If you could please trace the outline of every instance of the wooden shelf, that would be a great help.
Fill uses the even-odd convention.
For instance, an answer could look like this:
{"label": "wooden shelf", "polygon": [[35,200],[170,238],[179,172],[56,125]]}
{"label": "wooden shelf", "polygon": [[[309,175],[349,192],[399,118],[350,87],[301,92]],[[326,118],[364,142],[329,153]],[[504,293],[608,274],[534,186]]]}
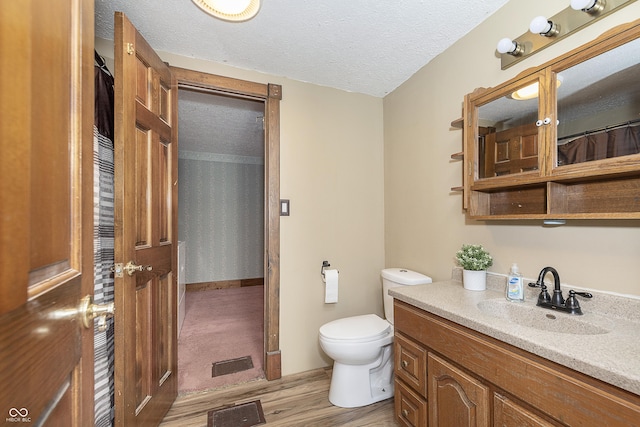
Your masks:
{"label": "wooden shelf", "polygon": [[464,187],[462,186],[457,186],[455,187],[451,187],[450,191],[451,190],[453,192],[462,192],[464,191]]}
{"label": "wooden shelf", "polygon": [[464,125],[464,119],[461,117],[451,122],[451,127],[458,129],[462,129]]}
{"label": "wooden shelf", "polygon": [[530,186],[487,190],[488,191],[471,191],[471,204],[470,217],[477,219],[610,219],[614,218],[635,219],[640,218],[640,200],[637,196],[640,192],[640,177],[618,177],[618,178],[564,182],[548,182]]}
{"label": "wooden shelf", "polygon": [[451,159],[454,160],[463,160],[464,158],[464,152],[459,152],[457,153],[451,154]]}

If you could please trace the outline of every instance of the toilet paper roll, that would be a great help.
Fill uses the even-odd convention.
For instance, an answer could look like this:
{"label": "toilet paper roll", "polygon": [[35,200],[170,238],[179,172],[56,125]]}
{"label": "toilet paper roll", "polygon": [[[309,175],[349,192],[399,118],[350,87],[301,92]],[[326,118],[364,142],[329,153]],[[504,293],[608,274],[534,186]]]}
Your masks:
{"label": "toilet paper roll", "polygon": [[339,274],[338,270],[334,269],[324,269],[325,279],[325,303],[337,303],[338,299],[338,278]]}

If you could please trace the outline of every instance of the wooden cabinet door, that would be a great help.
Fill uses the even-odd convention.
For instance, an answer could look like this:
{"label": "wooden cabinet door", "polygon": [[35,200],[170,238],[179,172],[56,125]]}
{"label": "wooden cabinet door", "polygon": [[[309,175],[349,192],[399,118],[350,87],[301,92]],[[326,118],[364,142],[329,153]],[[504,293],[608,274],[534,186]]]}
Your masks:
{"label": "wooden cabinet door", "polygon": [[115,195],[115,227],[114,246],[116,263],[126,264],[130,262],[141,267],[141,271],[116,275],[114,297],[116,303],[115,322],[115,424],[127,426],[151,426],[159,424],[177,396],[177,279],[175,266],[177,255],[177,85],[169,69],[138,32],[124,14],[117,12],[115,18]]}
{"label": "wooden cabinet door", "polygon": [[0,420],[14,426],[93,426],[93,321],[85,329],[78,309],[84,296],[93,294],[93,176],[92,167],[94,99],[93,40],[93,1],[2,0],[0,4]]}
{"label": "wooden cabinet door", "polygon": [[428,393],[429,427],[490,427],[490,391],[488,387],[455,366],[433,354],[428,353]]}

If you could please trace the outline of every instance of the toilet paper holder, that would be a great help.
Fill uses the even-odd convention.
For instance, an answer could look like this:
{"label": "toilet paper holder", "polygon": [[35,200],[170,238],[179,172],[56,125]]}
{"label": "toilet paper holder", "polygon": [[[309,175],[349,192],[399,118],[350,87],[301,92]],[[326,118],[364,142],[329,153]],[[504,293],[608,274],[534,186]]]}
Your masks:
{"label": "toilet paper holder", "polygon": [[[324,282],[325,278],[325,268],[327,268],[331,266],[329,262],[327,261],[323,261],[321,269],[321,274]],[[338,272],[339,274],[339,271]]]}
{"label": "toilet paper holder", "polygon": [[323,261],[321,269],[321,274],[323,277],[324,279],[325,275],[325,268],[330,267],[330,263],[327,261]]}

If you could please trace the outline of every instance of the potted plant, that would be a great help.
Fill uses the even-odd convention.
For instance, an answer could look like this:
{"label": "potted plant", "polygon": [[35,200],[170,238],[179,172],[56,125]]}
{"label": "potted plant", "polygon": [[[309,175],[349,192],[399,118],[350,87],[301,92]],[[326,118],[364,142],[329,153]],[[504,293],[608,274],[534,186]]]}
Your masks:
{"label": "potted plant", "polygon": [[489,253],[481,245],[463,244],[462,248],[456,252],[456,259],[458,263],[463,269],[463,284],[465,289],[474,290],[486,290],[486,271],[493,263],[493,259]]}

